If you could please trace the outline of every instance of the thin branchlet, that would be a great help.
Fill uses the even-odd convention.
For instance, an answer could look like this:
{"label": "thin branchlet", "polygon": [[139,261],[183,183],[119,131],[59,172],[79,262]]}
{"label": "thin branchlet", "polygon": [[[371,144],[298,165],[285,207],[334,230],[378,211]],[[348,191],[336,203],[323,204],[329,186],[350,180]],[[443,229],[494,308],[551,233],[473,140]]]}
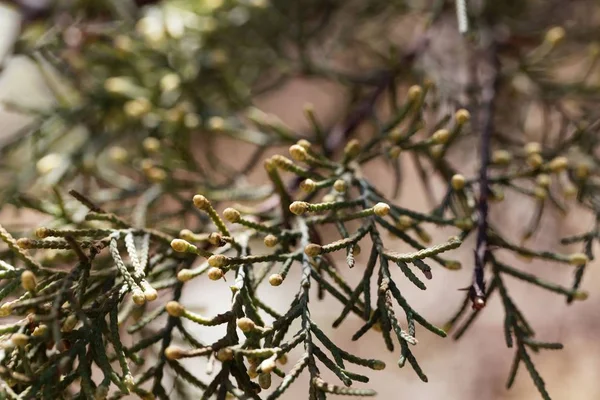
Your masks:
{"label": "thin branchlet", "polygon": [[[599,118],[590,110],[575,118],[570,109],[594,110],[596,89],[592,82],[599,51],[593,49],[585,57],[585,71],[568,84],[553,77],[562,68],[559,45],[570,38],[563,26],[550,27],[536,46],[531,33],[542,31],[543,25],[527,27],[527,41],[502,41],[496,32],[522,33],[515,14],[532,12],[495,4],[481,8],[456,1],[457,28],[469,60],[468,89],[449,86],[446,77],[427,66],[436,27],[447,8],[439,1],[431,14],[403,1],[399,8],[383,0],[351,1],[352,16],[339,12],[346,2],[241,2],[234,7],[225,1],[199,8],[181,1],[182,20],[171,6],[159,4],[147,16],[130,13],[127,7],[76,5],[50,11],[40,26],[43,36],[28,31],[18,47],[36,64],[56,101],[42,111],[10,103],[8,107],[34,116],[35,121],[0,144],[0,198],[48,217],[33,236],[12,222],[0,227],[0,237],[7,246],[0,254],[0,317],[12,317],[0,329],[11,342],[0,361],[3,392],[10,398],[122,398],[128,395],[165,399],[172,396],[165,376],[171,373],[178,395],[193,387],[204,398],[281,399],[302,373],[308,376],[307,398],[317,400],[330,396],[375,396],[375,390],[354,385],[386,366],[375,354],[363,357],[341,348],[311,312],[325,296],[342,307],[332,326],[341,328],[350,313],[362,322],[352,340],[362,340],[369,331],[397,356],[399,368],[408,365],[423,382],[430,365],[420,361],[421,335],[462,337],[482,313],[491,295],[502,304],[504,341],[515,353],[507,385],[511,386],[519,369],[526,370],[543,398],[551,398],[534,362],[537,351],[562,349],[561,343],[539,340],[526,316],[528,306],[512,296],[508,278],[562,296],[569,302],[588,298],[581,285],[600,235]],[[297,131],[275,116],[251,107],[254,97],[301,75],[344,85],[354,96],[340,121],[328,126],[313,105],[305,108],[308,131]],[[422,278],[437,279],[435,268],[460,269],[454,250],[469,247],[474,235],[473,262],[463,264],[473,275],[459,308],[440,329],[418,303],[430,293]],[[594,223],[561,240],[577,248],[546,249],[528,245],[525,240],[538,232],[549,209],[564,211],[569,198],[593,215]],[[521,239],[501,228],[490,212],[506,193],[527,197],[536,204]],[[405,17],[425,12],[426,28],[409,46],[388,42],[393,52],[381,53],[382,30]],[[574,281],[566,285],[522,269],[508,254],[572,265]],[[395,195],[404,189],[405,162],[413,162],[432,210],[404,206]],[[219,311],[194,311],[185,301],[206,275]],[[472,177],[452,158],[464,141],[479,140],[478,173]],[[375,68],[350,72],[337,66],[338,54],[368,55]],[[531,118],[511,118],[521,104],[523,110],[543,109],[541,137],[529,139]],[[248,159],[240,163],[221,147],[228,140],[248,147]],[[369,163],[389,166],[391,183],[380,190]],[[206,359],[208,380],[179,360],[192,357]],[[270,303],[264,290],[290,292],[290,304]],[[249,176],[256,169],[269,184],[257,186]],[[404,285],[414,285],[422,291],[408,298]],[[64,24],[71,12],[78,24]],[[382,22],[371,37],[372,21]],[[36,159],[23,162],[22,154],[30,154]],[[438,239],[441,227],[450,239]],[[325,64],[319,54],[333,54]],[[294,58],[278,50],[293,49]],[[49,197],[39,190],[50,185]],[[283,26],[291,35],[278,35]]]}

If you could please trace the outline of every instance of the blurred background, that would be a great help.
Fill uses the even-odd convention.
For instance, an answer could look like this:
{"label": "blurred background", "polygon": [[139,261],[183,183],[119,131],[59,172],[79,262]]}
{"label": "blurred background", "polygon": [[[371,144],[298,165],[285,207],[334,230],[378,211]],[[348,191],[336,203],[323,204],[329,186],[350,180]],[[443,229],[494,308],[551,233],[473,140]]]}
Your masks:
{"label": "blurred background", "polygon": [[[327,332],[340,347],[366,357],[380,358],[388,364],[386,370],[371,374],[370,386],[378,391],[381,399],[539,399],[539,394],[524,369],[519,372],[515,386],[508,392],[505,385],[513,354],[505,345],[502,332],[503,310],[494,297],[473,327],[461,340],[441,339],[420,329],[416,355],[429,378],[429,383],[422,383],[410,368],[396,369],[397,355],[386,351],[380,338],[370,333],[355,343],[349,338],[362,324],[357,318],[349,318],[340,329]],[[587,271],[582,288],[590,292],[589,300],[566,305],[564,298],[513,281],[509,282],[511,292],[533,325],[540,340],[564,343],[565,350],[534,355],[536,364],[554,399],[600,399],[600,393],[600,290],[600,273],[596,262]],[[12,55],[12,46],[26,24],[34,17],[45,18],[33,2],[22,2],[22,7],[0,2],[0,60],[3,70],[0,76],[0,100],[35,108],[49,107],[55,100],[38,68],[27,57]],[[254,105],[264,111],[275,114],[295,132],[310,128],[302,110],[307,101],[312,103],[319,119],[331,124],[341,119],[348,101],[348,93],[343,86],[329,80],[292,77],[279,87],[255,98]],[[442,326],[462,302],[463,294],[458,290],[470,283],[473,241],[453,253],[465,267],[460,271],[435,270],[426,292],[420,292],[407,283],[401,288],[411,302],[435,324]],[[448,84],[447,91],[454,94],[464,91],[462,51],[454,15],[450,12],[435,29],[437,49],[423,63],[446,62],[438,77]],[[559,249],[564,252],[577,251],[576,247],[560,246],[559,237],[577,233],[589,228],[591,215],[569,203],[567,215],[551,210],[545,212],[539,229],[526,244],[535,249]],[[508,193],[505,201],[492,206],[491,219],[505,232],[522,232],[535,209],[535,201]],[[185,289],[182,303],[211,315],[219,311],[219,305],[210,300],[229,292],[226,282],[211,283],[200,280]],[[409,159],[401,159],[405,177],[401,194],[394,200],[405,208],[428,211],[426,194],[413,164]],[[506,258],[520,268],[569,286],[574,271],[562,265],[511,258]],[[0,107],[0,142],[30,122],[28,116]],[[450,156],[465,174],[472,175],[477,167],[476,143],[466,141],[459,151]],[[324,326],[328,326],[343,308],[339,303],[327,297],[323,303],[313,304],[312,315]],[[383,164],[373,163],[365,172],[383,192],[391,193],[392,171]],[[0,219],[4,225],[11,223],[33,228],[40,224],[35,216],[19,213],[9,206],[3,206]],[[394,33],[400,42],[409,43],[419,29],[416,13],[401,20]],[[285,306],[288,302],[286,286],[296,280],[288,278],[282,288],[263,288],[263,295],[270,304]],[[216,148],[231,160],[245,160],[249,151],[243,146],[232,145],[225,141]],[[301,399],[306,397],[306,379],[300,379],[284,398]],[[434,242],[445,240],[449,232],[430,229]],[[357,283],[361,270],[343,271],[350,282]],[[257,182],[267,182],[261,167],[250,175]],[[444,192],[444,185],[434,181],[434,194],[440,198]],[[593,2],[587,4],[589,14],[598,15],[600,7]],[[396,250],[406,249],[401,243],[388,240],[387,246]],[[528,123],[534,136],[541,123],[534,119]],[[562,22],[567,26],[577,26],[577,18]],[[198,330],[200,336],[214,334]],[[202,366],[194,366],[192,371],[200,371]]]}

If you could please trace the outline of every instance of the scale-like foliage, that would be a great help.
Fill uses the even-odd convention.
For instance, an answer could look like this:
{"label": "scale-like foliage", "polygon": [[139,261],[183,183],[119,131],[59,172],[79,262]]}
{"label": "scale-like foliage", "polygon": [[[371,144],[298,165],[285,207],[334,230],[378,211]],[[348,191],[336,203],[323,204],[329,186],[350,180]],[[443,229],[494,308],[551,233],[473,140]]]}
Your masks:
{"label": "scale-like foliage", "polygon": [[[131,2],[55,4],[44,20],[26,26],[17,47],[38,66],[57,102],[43,111],[8,102],[7,108],[31,115],[31,124],[0,142],[0,199],[47,216],[32,238],[10,223],[0,228],[0,236],[7,247],[0,250],[0,313],[7,321],[0,329],[5,346],[0,365],[3,396],[10,398],[121,398],[132,393],[142,398],[184,397],[194,387],[206,398],[279,399],[301,374],[309,374],[308,398],[321,399],[330,394],[373,397],[377,388],[365,388],[366,371],[386,368],[382,361],[362,358],[338,346],[310,314],[321,297],[330,296],[344,305],[332,326],[343,328],[346,317],[354,313],[364,324],[351,338],[358,341],[370,329],[380,333],[384,346],[398,355],[398,366],[409,365],[423,382],[429,378],[418,360],[417,332],[444,336],[458,324],[454,337],[462,336],[495,293],[505,309],[504,329],[507,346],[516,349],[508,387],[523,364],[543,398],[550,397],[530,355],[542,349],[561,349],[561,344],[538,340],[525,316],[526,308],[512,299],[508,277],[565,296],[568,303],[588,297],[580,287],[598,232],[600,217],[596,64],[600,53],[597,46],[581,50],[593,30],[587,21],[569,31],[537,21],[553,11],[545,2],[473,2],[457,1],[457,14],[456,57],[465,57],[470,82],[457,93],[451,81],[466,72],[450,60],[434,67],[443,27],[456,11],[444,1],[428,3],[396,1],[278,0],[168,1],[141,11]],[[569,196],[594,216],[590,231],[563,239],[564,244],[582,243],[582,253],[531,249],[488,217],[488,211],[508,190],[534,199],[537,208],[523,238],[536,233],[545,208],[563,209]],[[315,77],[344,85],[352,98],[342,119],[330,126],[319,120],[310,104],[304,111],[311,130],[298,133],[273,116],[251,106],[255,97],[298,76]],[[473,275],[461,307],[441,329],[427,319],[427,310],[403,296],[399,282],[410,283],[427,294],[427,280],[436,279],[436,268],[455,270],[463,267],[451,254],[474,235]],[[182,291],[197,289],[201,275],[231,283],[227,310],[217,315],[200,315],[181,301]],[[566,287],[544,280],[506,261],[506,253],[576,266],[574,284]],[[433,205],[429,212],[402,207],[396,200],[405,174],[399,160],[407,156],[413,162]],[[294,271],[301,271],[291,303],[282,311],[261,297],[263,287],[274,292]],[[390,34],[395,24],[416,24],[408,12],[422,16],[428,31],[410,43]],[[476,139],[479,145],[478,173],[472,176],[451,156]],[[221,146],[226,138],[251,148],[247,163],[231,163]],[[392,173],[388,188],[376,188],[366,166],[382,160]],[[560,74],[567,55],[585,63],[584,70],[567,83]],[[542,108],[542,132],[529,140],[526,117]],[[188,368],[183,358],[205,357],[209,379]],[[264,164],[265,186],[249,184],[243,176]],[[432,176],[442,177],[445,195],[437,199],[432,188]],[[431,243],[431,229],[443,229],[453,235],[438,243]],[[399,239],[413,250],[402,253],[392,250],[388,237]],[[581,0],[563,8],[565,15],[592,6]],[[344,278],[351,267],[363,276],[355,286]],[[202,332],[211,329],[222,333],[219,339],[208,343]],[[325,381],[323,371],[331,371],[340,382]],[[264,156],[285,146],[289,155]],[[167,385],[166,374],[174,376],[174,392]],[[348,60],[355,61],[359,69],[347,68]],[[470,305],[474,311],[460,323]]]}

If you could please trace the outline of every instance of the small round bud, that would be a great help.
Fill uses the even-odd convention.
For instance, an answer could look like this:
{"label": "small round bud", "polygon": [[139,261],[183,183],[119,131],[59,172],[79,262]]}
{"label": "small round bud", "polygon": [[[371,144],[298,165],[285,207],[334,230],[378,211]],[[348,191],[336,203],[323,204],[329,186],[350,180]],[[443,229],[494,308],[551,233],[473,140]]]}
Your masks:
{"label": "small round bud", "polygon": [[390,206],[385,203],[381,202],[376,204],[373,208],[373,212],[378,216],[383,217],[389,214],[390,210]]}
{"label": "small round bud", "polygon": [[264,373],[269,373],[273,371],[273,368],[274,370],[276,366],[275,359],[271,357],[261,362],[259,369]]}
{"label": "small round bud", "polygon": [[544,200],[547,198],[548,192],[546,188],[540,186],[536,186],[534,189],[534,196],[539,200]]}
{"label": "small round bud", "polygon": [[161,78],[159,83],[162,91],[166,92],[171,91],[177,89],[180,85],[181,81],[180,77],[176,74],[174,73],[169,73],[167,74],[166,74]]}
{"label": "small round bud", "polygon": [[48,174],[63,163],[64,159],[60,154],[54,153],[50,153],[39,160],[36,164],[36,168],[39,174],[42,175]]}
{"label": "small round bud", "polygon": [[104,87],[107,92],[119,94],[119,93],[123,93],[127,91],[127,89],[131,87],[131,83],[128,77],[118,76],[120,77],[111,77],[105,80]]}
{"label": "small round bud", "polygon": [[233,208],[227,208],[223,211],[223,215],[225,219],[231,223],[236,223],[240,221],[241,217],[241,216],[240,212]]}
{"label": "small round bud", "polygon": [[17,246],[22,249],[30,249],[32,246],[32,242],[30,239],[26,238],[19,238],[17,241]]}
{"label": "small round bud", "polygon": [[437,130],[432,136],[432,139],[433,143],[438,144],[444,144],[449,140],[450,136],[450,132],[446,129],[439,129],[441,130]]}
{"label": "small round bud", "polygon": [[78,320],[76,316],[73,314],[69,314],[65,319],[61,328],[61,331],[67,333],[73,331],[73,330],[77,324]]}
{"label": "small round bud", "polygon": [[495,202],[499,202],[503,201],[505,197],[504,192],[500,187],[492,187],[490,191],[490,195],[489,199]]}
{"label": "small round bud", "polygon": [[299,145],[292,145],[289,149],[289,153],[292,159],[296,161],[303,161],[307,159],[308,155],[308,154],[305,148]]}
{"label": "small round bud", "polygon": [[258,379],[260,387],[265,390],[270,388],[271,386],[271,374],[269,373],[263,373],[259,374],[259,379]]}
{"label": "small round bud", "polygon": [[136,290],[138,289],[134,290],[132,294],[132,298],[133,302],[137,305],[144,305],[146,302],[146,298],[144,294],[141,290]]}
{"label": "small round bud", "polygon": [[278,239],[275,235],[269,234],[263,239],[264,245],[270,248],[275,247],[278,243],[279,240]]}
{"label": "small round bud", "polygon": [[155,289],[146,282],[144,286],[143,291],[145,298],[148,301],[153,301],[157,299],[158,297],[158,293],[156,289]]}
{"label": "small round bud", "polygon": [[455,226],[460,229],[464,231],[467,231],[473,228],[473,222],[471,218],[460,218],[455,221]]}
{"label": "small round bud", "polygon": [[37,326],[32,333],[32,336],[36,337],[40,337],[46,335],[46,334],[49,330],[48,326],[44,324],[41,324]]}
{"label": "small round bud", "polygon": [[29,341],[29,336],[21,333],[14,333],[11,337],[11,341],[15,346],[19,347],[23,347],[27,345]]}
{"label": "small round bud", "polygon": [[306,245],[304,249],[305,254],[306,254],[311,257],[315,257],[321,254],[322,250],[322,246],[321,246],[317,244],[311,244],[313,243]]}
{"label": "small round bud", "polygon": [[184,119],[184,124],[187,128],[192,129],[196,128],[200,125],[201,121],[199,117],[195,114],[190,112],[190,113],[185,114]]}
{"label": "small round bud", "polygon": [[193,198],[193,202],[196,207],[201,210],[205,210],[209,209],[211,205],[209,201],[205,196],[201,195],[195,195]]}
{"label": "small round bud", "polygon": [[126,161],[128,156],[128,152],[123,147],[117,146],[112,146],[108,151],[108,156],[113,162],[118,163],[122,163]]}
{"label": "small round bud", "polygon": [[495,150],[492,154],[491,159],[492,163],[496,165],[509,165],[512,160],[512,154],[509,152],[505,150]]}
{"label": "small round bud", "polygon": [[383,361],[375,360],[368,366],[372,369],[375,370],[382,370],[386,368],[386,364]]}
{"label": "small round bud", "polygon": [[213,232],[209,235],[208,240],[208,242],[213,245],[219,247],[224,246],[226,242],[224,240],[222,234],[221,234],[217,232]]}
{"label": "small round bud", "polygon": [[222,278],[224,274],[222,269],[214,267],[208,269],[207,274],[210,280],[216,281],[221,279]]}
{"label": "small round bud", "polygon": [[36,286],[36,278],[32,271],[26,270],[21,275],[21,285],[25,291],[34,291]]}
{"label": "small round bud", "polygon": [[361,251],[362,251],[360,246],[357,244],[355,244],[352,249],[353,255],[356,256],[360,255]]}
{"label": "small round bud", "polygon": [[590,294],[586,291],[582,291],[578,290],[573,293],[573,299],[579,301],[584,301],[588,299],[589,295]]}
{"label": "small round bud", "polygon": [[194,234],[191,230],[187,229],[182,229],[179,234],[179,237],[184,240],[189,241],[193,241],[194,239]]}
{"label": "small round bud", "polygon": [[458,191],[462,190],[465,186],[466,180],[464,176],[460,174],[455,174],[451,179],[451,185],[454,190]]}
{"label": "small round bud", "polygon": [[46,238],[48,235],[48,229],[44,227],[40,227],[36,229],[35,233],[36,237],[37,237],[41,239]]}
{"label": "small round bud", "polygon": [[424,230],[420,229],[416,229],[415,232],[421,241],[425,243],[425,244],[429,244],[432,242],[432,238],[431,235]]}
{"label": "small round bud", "polygon": [[300,187],[303,191],[309,193],[313,192],[316,188],[316,183],[311,179],[305,179],[305,180],[301,182]]}
{"label": "small round bud", "polygon": [[169,109],[164,112],[164,119],[169,122],[174,123],[178,123],[181,119],[183,115],[183,109],[179,107],[174,107],[170,109]]}
{"label": "small round bud", "polygon": [[546,174],[539,174],[536,179],[536,182],[539,186],[547,189],[550,185],[551,181],[550,176]]}
{"label": "small round bud", "polygon": [[256,327],[256,325],[254,321],[247,317],[244,317],[237,320],[237,325],[240,330],[245,333],[246,333],[253,331]]}
{"label": "small round bud", "polygon": [[553,159],[548,163],[548,167],[550,171],[556,173],[560,172],[564,170],[568,167],[568,159],[565,157],[560,156]]}
{"label": "small round bud", "polygon": [[541,153],[542,148],[541,147],[540,143],[536,142],[528,142],[524,147],[524,149],[527,155],[537,154]]}
{"label": "small round bud", "polygon": [[140,167],[142,171],[146,174],[153,168],[154,168],[154,162],[150,159],[144,159],[140,161]]}
{"label": "small round bud", "polygon": [[344,153],[347,158],[352,159],[356,157],[360,153],[361,149],[360,142],[356,139],[351,139],[346,145],[344,149]]}
{"label": "small round bud", "polygon": [[470,115],[469,111],[465,109],[459,109],[455,114],[455,118],[456,122],[460,125],[464,124],[469,121],[471,116]]}
{"label": "small round bud", "polygon": [[154,183],[158,183],[163,182],[166,180],[167,176],[166,172],[163,169],[155,167],[154,168],[150,168],[146,173],[147,176],[150,181]]}
{"label": "small round bud", "polygon": [[563,27],[557,26],[553,27],[547,31],[544,39],[545,41],[553,46],[558,44],[559,43],[564,39],[565,35],[565,31]]}
{"label": "small round bud", "polygon": [[273,172],[276,168],[276,164],[273,159],[269,158],[264,161],[264,167],[267,172]]}
{"label": "small round bud", "polygon": [[4,317],[9,315],[13,312],[12,311],[13,308],[11,303],[5,303],[0,306],[0,317]]}
{"label": "small round bud", "polygon": [[402,148],[399,146],[395,146],[391,147],[388,153],[390,158],[393,159],[397,159],[401,153],[402,152]]}
{"label": "small round bud", "polygon": [[309,150],[311,146],[311,144],[308,140],[304,139],[300,139],[296,144],[302,147],[307,150]]}
{"label": "small round bud", "polygon": [[210,130],[216,131],[220,131],[224,130],[225,126],[225,121],[222,117],[216,116],[215,116],[208,118],[207,125]]}
{"label": "small round bud", "polygon": [[174,251],[179,252],[186,252],[190,245],[190,243],[185,240],[181,239],[173,239],[171,242],[171,247]]}
{"label": "small round bud", "polygon": [[160,148],[160,141],[156,138],[152,137],[148,137],[144,139],[142,143],[143,147],[147,152],[152,153],[157,153]]}
{"label": "small round bud", "polygon": [[585,254],[581,253],[574,253],[569,256],[569,263],[572,265],[577,266],[585,264],[589,261],[589,259]]}
{"label": "small round bud", "polygon": [[580,179],[584,179],[588,177],[590,172],[590,165],[586,162],[581,162],[575,166],[575,176]]}
{"label": "small round bud", "polygon": [[414,101],[419,100],[423,92],[423,89],[418,85],[413,85],[408,89],[407,96],[410,101]]}
{"label": "small round bud", "polygon": [[346,181],[342,180],[343,179],[339,179],[334,182],[333,187],[337,192],[342,193],[346,191],[347,187]]}
{"label": "small round bud", "polygon": [[398,142],[403,138],[403,134],[401,130],[397,128],[396,128],[392,130],[391,130],[388,136],[389,136],[390,141],[394,142],[392,143],[396,143]]}
{"label": "small round bud", "polygon": [[444,146],[442,145],[434,145],[429,148],[429,151],[434,160],[438,160],[442,157],[444,149]]}
{"label": "small round bud", "polygon": [[219,254],[214,254],[208,258],[208,264],[212,267],[220,268],[226,266],[228,262],[227,257],[223,255]]}
{"label": "small round bud", "polygon": [[123,106],[123,110],[125,114],[129,117],[134,118],[139,118],[150,112],[152,108],[152,105],[148,99],[142,97],[127,101]]}
{"label": "small round bud", "polygon": [[193,272],[189,269],[183,269],[179,271],[177,275],[177,279],[182,282],[186,282],[194,278],[194,276]]}
{"label": "small round bud", "polygon": [[399,215],[398,220],[395,225],[399,230],[405,230],[412,226],[413,222],[412,218],[406,215]]}
{"label": "small round bud", "polygon": [[121,51],[127,51],[131,50],[132,44],[132,42],[131,38],[125,35],[117,35],[113,41],[113,44],[115,48]]}
{"label": "small round bud", "polygon": [[540,154],[534,153],[527,157],[527,163],[530,167],[534,168],[538,168],[542,165],[543,161],[543,160]]}
{"label": "small round bud", "polygon": [[284,279],[282,275],[278,274],[272,274],[269,278],[269,282],[271,286],[280,286],[282,283]]}
{"label": "small round bud", "polygon": [[177,346],[171,345],[166,348],[164,352],[166,358],[170,360],[177,360],[182,358],[185,357],[186,353],[184,350]]}
{"label": "small round bud", "polygon": [[299,201],[294,201],[294,202],[290,204],[289,209],[293,214],[297,215],[301,215],[308,211],[309,205],[310,204],[305,202]]}
{"label": "small round bud", "polygon": [[176,317],[180,317],[184,315],[185,309],[179,302],[175,301],[170,301],[166,304],[165,308],[167,312],[170,316]]}
{"label": "small round bud", "polygon": [[154,183],[158,183],[163,182],[167,179],[167,174],[164,169],[158,168],[151,168],[147,171],[146,172],[146,177],[147,175],[149,181]]}

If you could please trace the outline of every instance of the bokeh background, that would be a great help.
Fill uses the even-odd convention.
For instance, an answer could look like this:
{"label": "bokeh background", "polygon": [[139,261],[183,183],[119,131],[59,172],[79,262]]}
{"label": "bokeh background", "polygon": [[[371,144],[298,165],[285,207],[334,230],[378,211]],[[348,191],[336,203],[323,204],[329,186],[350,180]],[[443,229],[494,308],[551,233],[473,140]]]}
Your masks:
{"label": "bokeh background", "polygon": [[[358,319],[349,317],[340,329],[327,332],[333,340],[343,348],[366,357],[380,358],[388,364],[388,369],[372,374],[370,386],[378,391],[381,399],[538,399],[539,395],[523,367],[512,390],[507,391],[504,386],[514,351],[505,347],[502,329],[503,309],[493,297],[473,328],[461,340],[441,339],[421,329],[417,331],[419,342],[415,354],[429,378],[429,383],[422,383],[410,368],[398,369],[395,365],[398,356],[385,350],[381,338],[369,333],[356,343],[349,338],[361,325]],[[600,399],[600,265],[594,264],[588,270],[582,288],[591,292],[588,301],[566,305],[564,298],[510,280],[510,290],[542,340],[565,343],[564,350],[557,352],[546,351],[533,357],[554,399]],[[52,99],[35,67],[23,58],[10,56],[10,47],[19,30],[20,15],[13,9],[0,5],[0,59],[5,69],[0,76],[0,99],[36,107],[47,105]],[[325,121],[333,121],[340,117],[340,104],[345,104],[345,92],[333,84],[310,80],[293,80],[280,89],[258,99],[259,108],[277,115],[292,128],[302,130],[307,124],[301,109],[307,101],[313,103],[318,116]],[[453,253],[465,265],[462,271],[434,270],[434,279],[428,282],[428,291],[422,292],[407,284],[401,288],[411,302],[432,322],[442,325],[461,303],[463,296],[459,289],[468,285],[470,279],[473,242]],[[566,216],[554,211],[546,212],[540,230],[527,244],[540,249],[562,249],[566,252],[580,250],[559,245],[557,231],[564,236],[580,232],[591,225],[590,215],[572,206]],[[223,309],[216,299],[227,298],[228,284],[224,282],[207,284],[203,279],[187,286],[181,303],[207,314],[213,314]],[[532,201],[517,197],[507,196],[506,200],[492,208],[492,219],[505,231],[522,232],[534,208]],[[427,211],[425,194],[411,163],[403,159],[406,179],[401,194],[395,201],[405,207]],[[513,259],[514,264],[554,281],[567,284],[571,281],[573,270],[558,264]],[[312,315],[325,327],[341,312],[341,304],[326,298],[323,303],[312,303]],[[0,140],[8,136],[26,122],[25,117],[0,109]],[[0,222],[34,227],[40,222],[35,217],[21,214],[4,206]],[[380,189],[389,193],[391,178],[385,166],[373,164],[366,172]],[[293,284],[294,279],[287,279],[283,287],[263,289],[264,295],[270,303],[283,309],[288,301],[286,284]],[[467,144],[461,153],[452,155],[466,173],[472,173],[476,165],[476,149]],[[300,378],[284,398],[301,399],[305,397],[307,381]],[[224,144],[219,148],[232,159],[245,159],[246,148]],[[361,262],[351,271],[344,271],[350,282],[357,282],[361,273]],[[430,230],[434,240],[445,240],[449,232]],[[399,242],[388,240],[387,246],[400,251],[403,247]],[[257,181],[265,180],[260,168],[250,176]],[[202,373],[203,366],[192,364],[194,372]],[[443,35],[451,35],[455,26],[450,25]],[[439,184],[437,194],[441,195],[443,188]]]}

